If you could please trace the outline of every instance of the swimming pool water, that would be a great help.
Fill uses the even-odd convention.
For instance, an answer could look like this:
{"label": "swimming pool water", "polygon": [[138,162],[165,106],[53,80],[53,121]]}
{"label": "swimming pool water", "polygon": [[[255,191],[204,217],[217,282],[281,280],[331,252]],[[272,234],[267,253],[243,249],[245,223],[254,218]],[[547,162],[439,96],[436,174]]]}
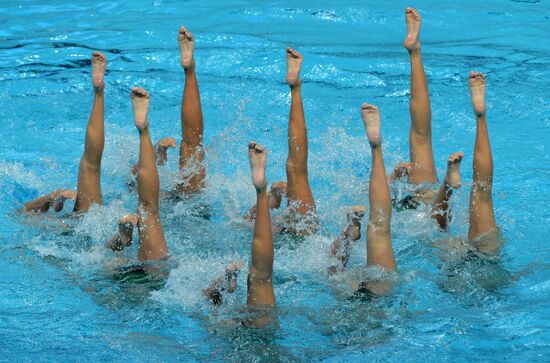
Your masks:
{"label": "swimming pool water", "polygon": [[[550,97],[550,4],[546,1],[345,1],[153,1],[111,2],[1,1],[0,58],[0,190],[0,361],[67,360],[210,361],[464,361],[479,360],[544,361],[550,359],[550,249],[548,245],[550,190]],[[475,128],[466,81],[468,70],[475,69],[487,74],[488,123],[494,160],[494,201],[497,220],[506,241],[501,260],[495,263],[459,262],[436,242],[443,238],[423,210],[394,213],[392,221],[393,243],[401,278],[394,295],[372,302],[350,301],[350,290],[341,279],[327,277],[328,247],[337,234],[350,204],[366,204],[370,157],[359,116],[359,105],[366,100],[381,107],[386,169],[408,157],[408,129],[409,65],[406,51],[401,46],[404,35],[404,7],[416,6],[422,14],[422,45],[432,104],[434,147],[439,176],[443,176],[447,155],[460,149],[466,153],[462,169],[464,185],[455,198],[451,237],[465,235]],[[224,321],[241,315],[246,298],[246,273],[240,275],[238,292],[227,297],[225,307],[215,311],[201,296],[201,290],[233,259],[248,259],[252,230],[239,219],[253,200],[245,143],[252,138],[269,148],[268,179],[285,180],[286,132],[290,96],[284,81],[284,47],[294,46],[304,54],[303,94],[310,144],[310,177],[322,223],[321,232],[298,242],[278,237],[274,268],[278,323],[270,329],[254,330],[224,326]],[[162,203],[163,221],[171,254],[166,276],[139,283],[117,278],[116,267],[135,258],[135,247],[117,258],[102,245],[114,231],[118,216],[135,209],[135,197],[126,188],[130,164],[136,160],[138,141],[133,125],[128,93],[133,84],[144,86],[152,95],[150,118],[154,138],[180,135],[179,111],[183,81],[176,38],[179,25],[187,25],[197,39],[195,54],[204,115],[208,175],[206,193],[196,200]],[[56,215],[24,218],[16,212],[24,201],[59,187],[74,188],[86,124],[92,101],[89,60],[92,50],[104,51],[108,59],[106,98],[106,143],[101,174],[105,206],[94,208],[81,222],[62,217],[70,227],[62,228]],[[159,170],[164,190],[174,183],[178,155],[170,150],[170,162]],[[350,275],[361,273],[365,258],[364,238],[353,250]]]}

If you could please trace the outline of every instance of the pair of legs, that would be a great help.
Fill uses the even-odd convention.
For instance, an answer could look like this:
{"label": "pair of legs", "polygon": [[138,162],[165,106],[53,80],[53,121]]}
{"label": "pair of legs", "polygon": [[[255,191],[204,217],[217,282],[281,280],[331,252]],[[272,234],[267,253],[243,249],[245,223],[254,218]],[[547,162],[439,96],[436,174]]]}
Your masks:
{"label": "pair of legs", "polygon": [[[287,47],[286,54],[287,72],[286,79],[291,91],[291,104],[288,128],[288,156],[286,164],[287,183],[280,182],[273,184],[271,190],[268,194],[269,203],[272,208],[279,208],[282,198],[286,193],[290,215],[290,226],[286,229],[296,234],[305,235],[314,233],[316,229],[316,223],[312,220],[308,220],[305,227],[298,227],[303,216],[315,212],[315,202],[310,187],[308,173],[308,142],[304,111],[301,93],[301,84],[300,73],[303,57],[299,52]],[[246,219],[253,219],[256,212],[253,207],[247,214]]]}
{"label": "pair of legs", "polygon": [[92,204],[102,204],[102,197],[100,185],[100,177],[101,163],[104,146],[104,87],[105,89],[104,77],[106,66],[106,57],[100,52],[94,52],[92,56],[92,81],[94,92],[94,99],[91,114],[87,126],[85,138],[85,148],[79,165],[78,182],[76,195],[71,190],[59,190],[43,196],[24,205],[24,210],[28,212],[46,212],[52,205],[57,212],[63,209],[63,204],[66,199],[75,199],[74,212],[80,213],[88,211]]}
{"label": "pair of legs", "polygon": [[[178,35],[178,41],[180,48],[180,64],[184,70],[185,76],[184,89],[182,98],[181,117],[182,139],[180,147],[179,160],[179,166],[182,180],[177,187],[177,192],[182,193],[193,193],[203,189],[206,172],[203,163],[204,159],[203,138],[204,129],[201,103],[199,89],[195,71],[194,48],[194,39],[192,34],[184,27],[180,27]],[[176,142],[174,138],[170,137],[160,140],[155,147],[158,165],[164,165],[167,160],[167,152],[168,148],[176,148]],[[130,188],[135,187],[132,179],[129,183]],[[136,165],[131,170],[134,175],[136,174]]]}
{"label": "pair of legs", "polygon": [[138,214],[123,216],[119,221],[119,232],[107,243],[113,250],[121,250],[132,243],[133,226],[137,225],[139,234],[140,244],[138,255],[140,261],[161,259],[166,256],[168,251],[160,218],[159,197],[160,183],[156,164],[157,159],[149,133],[149,122],[147,116],[150,98],[148,93],[143,88],[132,88],[131,99],[134,112],[134,119],[135,125],[139,132],[140,143],[139,160],[137,166]]}
{"label": "pair of legs", "polygon": [[[396,264],[392,248],[390,227],[392,210],[388,182],[386,176],[382,151],[382,140],[380,132],[380,115],[377,106],[364,103],[361,109],[361,113],[372,152],[372,165],[369,186],[369,218],[367,230],[367,266],[378,266],[390,271],[396,271]],[[360,236],[360,220],[365,212],[365,207],[355,206],[349,216],[349,224],[345,232],[333,244],[331,253],[336,257],[344,268],[349,258],[349,245],[352,240],[358,240]],[[388,281],[364,281],[359,286],[359,290],[367,290],[378,295],[384,294],[390,286]],[[336,265],[328,271],[335,271]]]}
{"label": "pair of legs", "polygon": [[[257,202],[255,208],[256,212],[247,285],[247,306],[275,306],[275,298],[272,280],[273,274],[274,251],[270,213],[270,204],[267,189],[267,181],[265,175],[267,159],[267,152],[263,146],[250,141],[248,151],[252,175],[252,181],[256,191]],[[232,292],[236,290],[236,273],[242,266],[238,263],[231,263],[226,269],[226,275],[215,280],[202,292],[209,298],[213,304],[221,304],[223,291]],[[258,319],[252,324],[261,326],[269,321]]]}
{"label": "pair of legs", "polygon": [[[391,180],[408,174],[408,183],[416,185],[427,184],[433,184],[437,182],[437,177],[432,145],[431,110],[427,81],[422,60],[420,37],[421,18],[419,12],[412,8],[406,8],[406,37],[404,41],[404,46],[410,54],[411,78],[411,93],[410,106],[411,126],[409,134],[410,146],[410,158],[411,162],[398,165]],[[463,152],[456,152],[449,157],[446,177],[435,197],[421,189],[417,194],[417,202],[432,203],[432,216],[442,229],[446,229],[449,218],[449,200],[453,191],[461,186],[459,168],[463,156]]]}

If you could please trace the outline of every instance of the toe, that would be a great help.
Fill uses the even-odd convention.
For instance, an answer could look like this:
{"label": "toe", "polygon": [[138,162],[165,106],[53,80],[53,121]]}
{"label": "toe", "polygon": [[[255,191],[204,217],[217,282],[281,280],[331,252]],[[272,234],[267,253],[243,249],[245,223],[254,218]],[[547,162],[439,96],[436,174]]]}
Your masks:
{"label": "toe", "polygon": [[256,147],[255,148],[257,152],[262,153],[266,150],[265,149],[262,145],[256,144]]}
{"label": "toe", "polygon": [[102,52],[97,51],[93,53],[93,56],[94,60],[102,61],[104,62],[106,61],[106,57],[105,56]]}

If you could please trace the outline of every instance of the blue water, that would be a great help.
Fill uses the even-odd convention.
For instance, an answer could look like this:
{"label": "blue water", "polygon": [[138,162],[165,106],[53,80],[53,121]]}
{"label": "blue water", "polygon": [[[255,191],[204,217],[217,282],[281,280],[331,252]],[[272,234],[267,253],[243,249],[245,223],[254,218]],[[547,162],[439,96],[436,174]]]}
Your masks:
{"label": "blue water", "polygon": [[[131,2],[45,1],[0,1],[0,61],[0,214],[0,361],[64,360],[211,361],[414,361],[477,360],[548,361],[550,357],[550,249],[548,245],[550,190],[550,73],[550,5],[548,1],[346,1],[269,1],[190,1],[136,0]],[[349,301],[350,290],[343,280],[327,277],[328,249],[351,204],[366,204],[370,157],[357,109],[364,100],[381,106],[387,170],[408,157],[408,128],[409,66],[406,52],[401,46],[404,34],[403,10],[406,5],[418,6],[423,18],[422,44],[432,103],[434,146],[439,176],[443,176],[447,155],[460,149],[466,153],[462,171],[464,186],[455,198],[451,237],[465,236],[475,128],[466,81],[467,71],[474,69],[488,74],[488,120],[495,166],[494,199],[496,216],[506,242],[499,263],[458,263],[452,252],[438,247],[442,238],[424,209],[393,214],[392,226],[393,241],[401,280],[391,297],[372,302]],[[117,257],[102,248],[121,214],[135,210],[135,196],[126,189],[130,165],[137,159],[137,143],[128,96],[131,85],[142,85],[152,93],[150,116],[154,139],[180,135],[179,113],[183,80],[176,39],[181,24],[188,26],[196,36],[196,60],[204,113],[208,176],[206,193],[198,200],[162,203],[163,219],[171,255],[166,280],[135,283],[116,280],[115,269],[135,259],[136,247]],[[275,288],[278,305],[276,326],[262,330],[228,327],[223,322],[241,315],[246,298],[246,274],[239,275],[239,288],[219,311],[209,307],[200,290],[232,260],[249,258],[251,231],[239,218],[254,200],[246,157],[246,142],[253,138],[270,149],[268,176],[271,181],[285,180],[286,130],[290,96],[284,81],[284,47],[294,46],[304,54],[303,93],[310,143],[310,177],[323,227],[319,233],[302,241],[277,240],[275,259]],[[107,54],[106,145],[103,159],[102,184],[105,206],[95,208],[81,221],[71,221],[64,213],[65,229],[53,213],[25,219],[16,212],[24,201],[59,187],[74,188],[92,97],[89,60],[92,49]],[[169,164],[160,170],[163,189],[175,182],[177,154],[171,151]],[[364,240],[352,250],[351,274],[361,274],[366,254]],[[204,220],[202,207],[212,216]]]}

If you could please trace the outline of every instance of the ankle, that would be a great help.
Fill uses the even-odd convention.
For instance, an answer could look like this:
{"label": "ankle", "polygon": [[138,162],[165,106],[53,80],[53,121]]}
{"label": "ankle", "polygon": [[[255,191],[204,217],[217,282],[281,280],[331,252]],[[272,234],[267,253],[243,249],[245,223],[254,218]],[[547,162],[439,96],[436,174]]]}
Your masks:
{"label": "ankle", "polygon": [[140,135],[145,135],[145,136],[149,135],[149,126],[148,123],[145,127],[141,128],[137,128]]}
{"label": "ankle", "polygon": [[300,91],[302,82],[302,80],[300,77],[295,83],[291,85],[289,84],[291,91],[296,91],[296,92]]}
{"label": "ankle", "polygon": [[382,142],[382,138],[380,136],[380,139],[374,143],[369,142],[371,149],[372,152],[376,151],[380,149],[381,149]]}
{"label": "ankle", "polygon": [[194,74],[195,72],[195,60],[193,59],[191,63],[188,67],[183,67],[186,74]]}
{"label": "ankle", "polygon": [[421,49],[420,44],[417,48],[413,49],[407,49],[408,52],[411,57],[420,57],[421,55]]}
{"label": "ankle", "polygon": [[267,192],[267,181],[263,181],[265,182],[259,187],[255,187],[257,194],[266,194]]}

